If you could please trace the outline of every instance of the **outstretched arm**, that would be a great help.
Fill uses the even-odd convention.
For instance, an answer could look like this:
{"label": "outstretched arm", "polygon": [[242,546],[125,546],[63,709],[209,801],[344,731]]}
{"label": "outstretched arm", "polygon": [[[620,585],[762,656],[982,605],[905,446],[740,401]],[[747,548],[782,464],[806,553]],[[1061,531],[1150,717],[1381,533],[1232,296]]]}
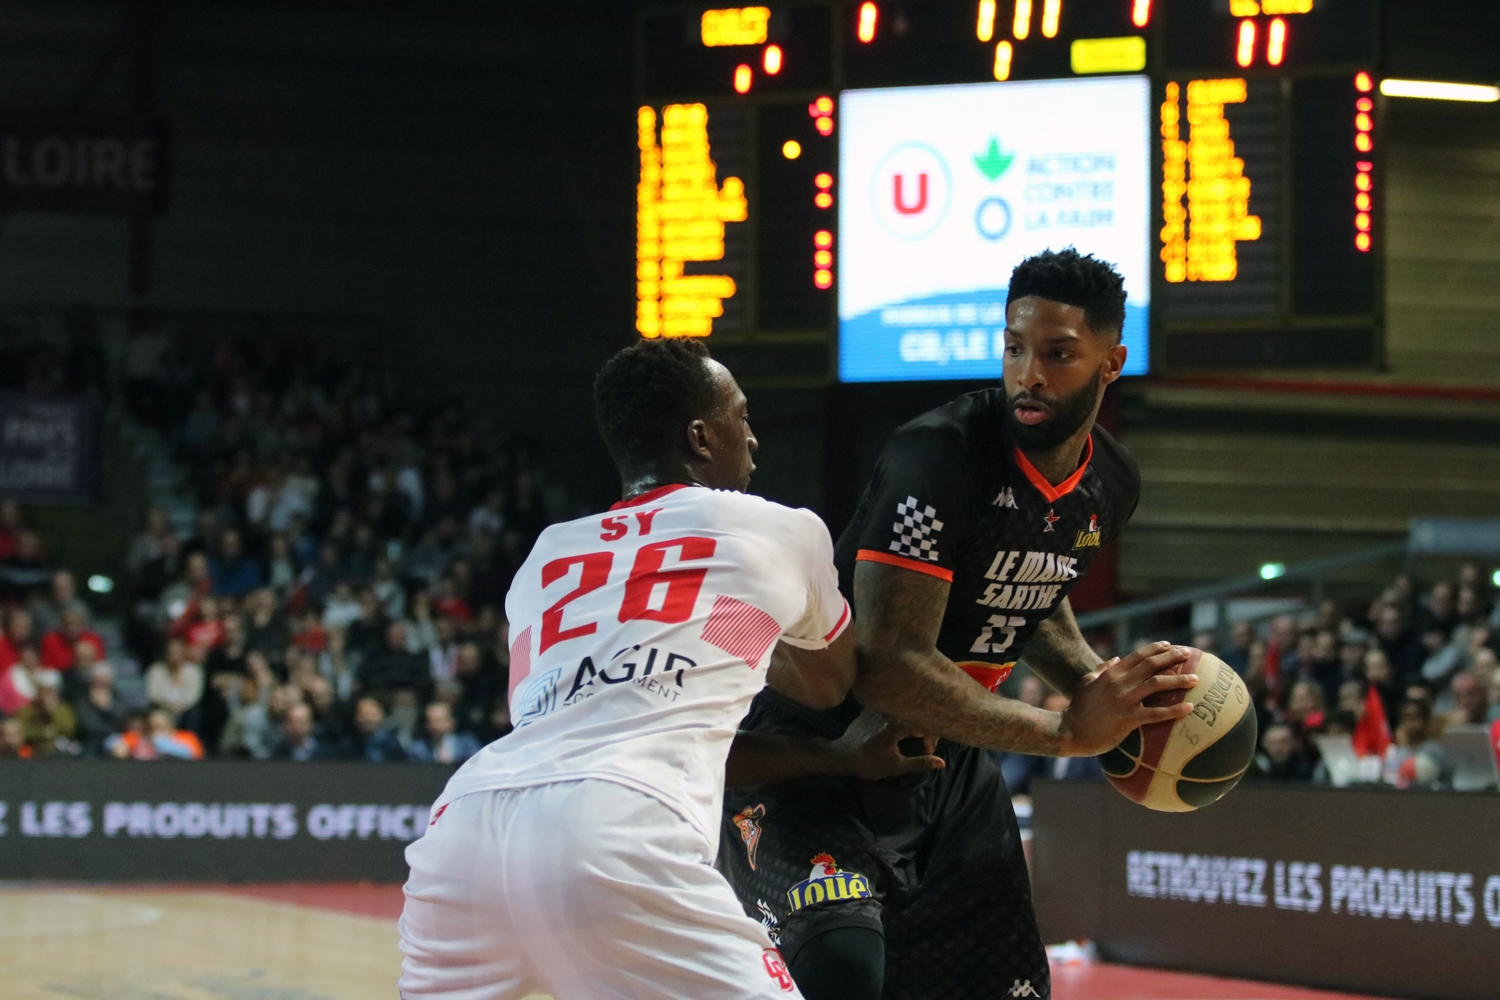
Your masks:
{"label": "outstretched arm", "polygon": [[[933,741],[928,739],[924,756],[904,757],[897,746],[904,738],[919,734],[887,717],[864,712],[838,740],[795,737],[741,730],[732,744],[726,767],[726,787],[758,786],[813,776],[845,777],[872,780],[943,767],[942,759],[933,756]],[[774,649],[767,684],[778,692],[810,708],[824,711],[841,705],[851,689],[855,673],[855,643],[853,629],[847,629],[823,650],[807,650],[781,643]]]}
{"label": "outstretched arm", "polygon": [[1065,713],[1052,713],[989,693],[935,647],[950,585],[934,577],[879,563],[860,561],[855,569],[855,626],[859,665],[854,692],[866,707],[892,714],[927,732],[977,746],[1050,756],[1086,756],[1110,750],[1141,724],[1180,718],[1191,712],[1191,704],[1144,708],[1142,700],[1154,692],[1192,687],[1196,677],[1159,672],[1186,659],[1186,651],[1159,642],[1083,676],[1074,687],[1072,704]]}

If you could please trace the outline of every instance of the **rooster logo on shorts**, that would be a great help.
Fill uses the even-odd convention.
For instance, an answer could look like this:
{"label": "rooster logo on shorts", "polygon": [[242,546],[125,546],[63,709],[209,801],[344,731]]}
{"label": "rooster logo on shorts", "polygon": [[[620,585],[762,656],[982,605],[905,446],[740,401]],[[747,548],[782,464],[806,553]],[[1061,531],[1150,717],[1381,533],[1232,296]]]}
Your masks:
{"label": "rooster logo on shorts", "polygon": [[765,808],[762,803],[741,811],[733,817],[733,823],[739,831],[746,848],[748,862],[752,870],[756,870],[756,861],[758,846],[762,832],[759,820],[765,816]]}

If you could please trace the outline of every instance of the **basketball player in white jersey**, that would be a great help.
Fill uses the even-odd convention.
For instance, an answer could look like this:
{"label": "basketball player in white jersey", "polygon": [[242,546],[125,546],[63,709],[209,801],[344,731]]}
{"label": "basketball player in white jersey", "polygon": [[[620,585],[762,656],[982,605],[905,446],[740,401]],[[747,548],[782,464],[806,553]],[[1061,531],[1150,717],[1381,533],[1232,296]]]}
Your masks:
{"label": "basketball player in white jersey", "polygon": [[[855,678],[850,611],[839,591],[829,532],[816,515],[746,495],[757,443],[749,427],[745,399],[729,372],[694,341],[643,341],[619,353],[602,370],[594,387],[600,429],[623,480],[625,498],[607,513],[548,527],[516,576],[505,605],[511,629],[511,707],[516,731],[484,749],[456,773],[433,808],[429,829],[406,851],[411,870],[400,927],[404,955],[401,997],[504,1000],[548,992],[558,1000],[633,998],[705,1000],[798,996],[796,986],[762,925],[747,917],[724,878],[714,868],[727,760],[738,724],[767,678],[778,642],[801,650],[776,659],[777,688],[809,705],[828,709],[843,700]],[[942,766],[935,756],[901,757],[895,729],[865,745],[885,754],[879,767],[838,760],[845,747],[749,734],[734,752],[763,781],[838,770],[870,778]]]}

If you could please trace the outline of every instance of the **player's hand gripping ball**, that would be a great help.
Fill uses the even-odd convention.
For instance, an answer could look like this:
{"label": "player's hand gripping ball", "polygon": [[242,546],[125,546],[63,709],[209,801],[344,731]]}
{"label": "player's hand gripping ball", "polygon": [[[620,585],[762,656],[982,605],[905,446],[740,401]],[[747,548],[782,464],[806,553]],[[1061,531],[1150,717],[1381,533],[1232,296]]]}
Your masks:
{"label": "player's hand gripping ball", "polygon": [[1232,668],[1213,655],[1194,648],[1186,660],[1169,671],[1199,676],[1195,687],[1151,694],[1143,704],[1148,706],[1169,705],[1186,700],[1195,705],[1193,713],[1179,720],[1148,724],[1134,731],[1119,746],[1097,758],[1111,783],[1126,797],[1153,810],[1168,812],[1192,811],[1218,800],[1238,783],[1252,763],[1258,740],[1257,718],[1245,684]]}

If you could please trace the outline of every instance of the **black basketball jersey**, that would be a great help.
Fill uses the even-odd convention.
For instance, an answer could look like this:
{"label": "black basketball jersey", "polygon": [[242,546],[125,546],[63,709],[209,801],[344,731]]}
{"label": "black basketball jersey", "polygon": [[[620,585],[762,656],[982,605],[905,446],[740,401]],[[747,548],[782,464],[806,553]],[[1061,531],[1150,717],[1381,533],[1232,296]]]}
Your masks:
{"label": "black basketball jersey", "polygon": [[842,588],[852,604],[854,567],[859,560],[885,563],[950,581],[951,587],[937,648],[992,691],[1007,677],[1031,636],[1085,573],[1105,541],[1115,540],[1134,511],[1139,498],[1140,474],[1131,455],[1101,428],[1093,429],[1078,470],[1060,485],[1051,485],[1009,439],[1002,387],[966,394],[903,425],[889,439],[853,519],[837,544],[836,561]]}

